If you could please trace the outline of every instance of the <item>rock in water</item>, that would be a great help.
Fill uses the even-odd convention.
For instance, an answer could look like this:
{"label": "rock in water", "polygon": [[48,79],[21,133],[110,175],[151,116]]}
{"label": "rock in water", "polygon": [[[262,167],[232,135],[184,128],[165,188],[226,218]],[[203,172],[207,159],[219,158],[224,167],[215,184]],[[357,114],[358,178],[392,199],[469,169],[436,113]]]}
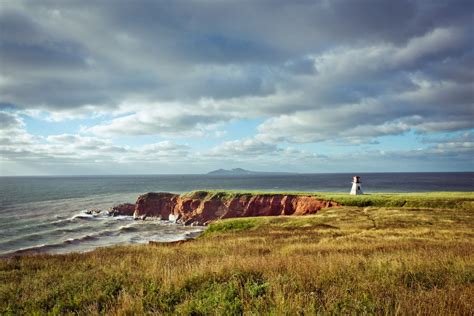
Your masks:
{"label": "rock in water", "polygon": [[120,204],[111,208],[109,211],[109,214],[113,216],[117,216],[121,215],[126,216],[132,216],[134,213],[136,205],[135,204],[127,203],[123,203],[125,204]]}

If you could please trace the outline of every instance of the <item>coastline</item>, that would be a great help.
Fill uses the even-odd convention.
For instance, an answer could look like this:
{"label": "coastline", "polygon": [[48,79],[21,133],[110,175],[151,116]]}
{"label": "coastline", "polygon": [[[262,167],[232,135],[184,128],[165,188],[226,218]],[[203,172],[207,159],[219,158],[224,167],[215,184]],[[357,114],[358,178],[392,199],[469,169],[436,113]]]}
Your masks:
{"label": "coastline", "polygon": [[[221,219],[236,217],[243,217],[317,214],[320,210],[330,207],[405,207],[440,209],[467,208],[474,208],[474,192],[392,193],[377,193],[353,196],[344,193],[308,192],[281,192],[200,190],[181,194],[156,194],[150,193],[138,196],[137,203],[125,209],[126,214],[114,213],[115,217],[109,214],[117,209],[109,204],[110,210],[95,214],[95,210],[83,211],[68,218],[56,220],[60,226],[73,220],[76,226],[69,228],[54,227],[54,231],[71,231],[71,229],[79,229],[84,232],[54,241],[17,248],[4,253],[1,257],[7,257],[40,253],[50,253],[87,252],[99,247],[105,247],[121,244],[145,244],[151,241],[160,242],[171,242],[188,238],[189,231],[193,234],[195,230],[204,231],[204,226]],[[139,201],[143,202],[136,218],[146,218],[146,221],[132,219]],[[97,231],[87,226],[100,224],[99,218],[104,222],[104,227]],[[168,221],[172,215],[181,224],[175,225]],[[147,201],[148,197],[155,197],[155,200]],[[115,229],[106,228],[113,224]],[[143,227],[147,228],[142,234]]]}
{"label": "coastline", "polygon": [[175,221],[186,225],[206,225],[218,219],[242,217],[293,215],[303,215],[314,214],[324,208],[347,206],[411,207],[456,208],[474,202],[474,192],[433,192],[391,193],[372,193],[360,195],[350,195],[346,193],[322,192],[276,192],[254,191],[224,190],[199,190],[179,194],[164,192],[150,192],[139,196],[135,203],[128,203],[115,206],[111,209],[112,214],[119,215],[133,216],[135,219],[156,218]]}

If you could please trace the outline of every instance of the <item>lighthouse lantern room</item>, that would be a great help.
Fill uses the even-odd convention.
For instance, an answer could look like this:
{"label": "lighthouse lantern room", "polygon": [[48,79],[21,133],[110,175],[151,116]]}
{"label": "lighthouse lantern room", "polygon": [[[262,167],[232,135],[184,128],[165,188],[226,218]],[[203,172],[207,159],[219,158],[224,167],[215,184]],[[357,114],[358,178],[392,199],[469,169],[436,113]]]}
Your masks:
{"label": "lighthouse lantern room", "polygon": [[350,195],[362,195],[363,193],[362,189],[361,188],[361,184],[360,177],[358,176],[354,176],[353,178],[351,192],[350,190]]}

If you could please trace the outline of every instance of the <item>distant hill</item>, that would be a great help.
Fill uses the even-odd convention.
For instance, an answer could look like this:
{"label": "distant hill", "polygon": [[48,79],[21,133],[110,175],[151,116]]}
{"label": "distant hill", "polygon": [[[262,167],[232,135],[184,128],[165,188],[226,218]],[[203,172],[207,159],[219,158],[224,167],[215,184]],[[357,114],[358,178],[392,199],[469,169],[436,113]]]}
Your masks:
{"label": "distant hill", "polygon": [[240,168],[235,168],[233,169],[219,169],[211,171],[206,174],[211,175],[242,175],[253,174],[257,174],[258,172],[251,171]]}
{"label": "distant hill", "polygon": [[266,172],[252,171],[240,168],[235,168],[233,169],[219,169],[208,172],[207,175],[230,175],[228,176],[237,175],[250,175],[269,174],[293,174],[289,172]]}

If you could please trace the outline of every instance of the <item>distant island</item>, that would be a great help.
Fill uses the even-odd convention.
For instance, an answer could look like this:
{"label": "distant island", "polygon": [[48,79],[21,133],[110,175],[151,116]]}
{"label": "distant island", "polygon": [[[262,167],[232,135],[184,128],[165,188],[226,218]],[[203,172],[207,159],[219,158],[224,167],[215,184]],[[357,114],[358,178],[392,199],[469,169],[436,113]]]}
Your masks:
{"label": "distant island", "polygon": [[241,168],[235,168],[233,169],[219,169],[208,172],[207,175],[230,175],[228,176],[237,175],[254,175],[265,174],[269,175],[274,174],[297,174],[293,172],[268,172],[252,171]]}

